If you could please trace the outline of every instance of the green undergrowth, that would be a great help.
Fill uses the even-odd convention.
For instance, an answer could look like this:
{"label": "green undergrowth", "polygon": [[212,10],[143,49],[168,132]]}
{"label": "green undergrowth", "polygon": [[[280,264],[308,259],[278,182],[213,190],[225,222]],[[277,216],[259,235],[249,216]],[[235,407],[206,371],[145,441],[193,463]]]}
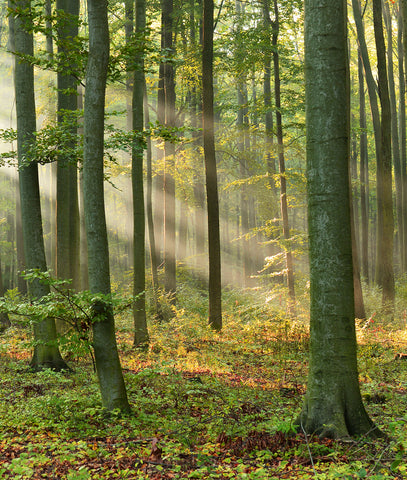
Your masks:
{"label": "green undergrowth", "polygon": [[371,441],[366,438],[344,441],[322,440],[294,432],[293,423],[301,407],[306,386],[307,367],[308,329],[304,321],[286,319],[278,300],[271,301],[257,293],[230,291],[225,293],[224,329],[220,334],[210,330],[206,324],[205,297],[195,290],[180,289],[178,308],[172,311],[173,317],[165,322],[151,321],[149,325],[151,340],[147,352],[132,349],[132,316],[124,312],[117,316],[117,336],[132,413],[108,412],[100,407],[100,398],[91,359],[69,353],[68,360],[73,372],[55,372],[48,370],[32,374],[29,369],[28,331],[17,323],[0,337],[0,479],[181,479],[185,478],[210,479],[361,479],[399,479],[407,477],[404,450],[407,446],[407,360],[394,358],[397,353],[407,352],[405,328],[392,328],[379,318],[358,324],[360,381],[366,407],[374,420],[389,436],[390,440]]}

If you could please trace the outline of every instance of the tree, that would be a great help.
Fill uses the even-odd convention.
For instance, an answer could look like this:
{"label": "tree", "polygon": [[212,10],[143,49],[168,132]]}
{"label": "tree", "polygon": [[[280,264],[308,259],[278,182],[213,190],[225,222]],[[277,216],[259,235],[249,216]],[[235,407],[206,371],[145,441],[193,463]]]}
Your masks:
{"label": "tree", "polygon": [[377,215],[378,219],[377,234],[377,258],[376,281],[382,288],[382,301],[384,306],[391,311],[394,307],[395,289],[393,266],[393,244],[394,226],[392,192],[392,182],[391,127],[391,109],[386,62],[386,53],[383,30],[382,9],[382,0],[373,0],[373,16],[377,58],[378,84],[381,109],[381,135],[380,140],[381,152],[377,166]]}
{"label": "tree", "polygon": [[[11,326],[11,323],[7,312],[0,312],[0,333],[1,333],[9,327]],[[1,265],[1,258],[0,261],[0,297],[4,297],[4,292],[3,279]]]}
{"label": "tree", "polygon": [[222,330],[221,284],[221,258],[220,243],[218,187],[214,131],[213,90],[213,0],[203,0],[203,31],[202,74],[203,122],[203,139],[205,163],[208,218],[209,262],[209,324],[216,330]]}
{"label": "tree", "polygon": [[133,128],[135,135],[132,151],[132,180],[133,202],[133,220],[134,230],[133,234],[134,254],[134,295],[136,299],[133,308],[133,314],[135,331],[134,346],[142,346],[148,344],[148,334],[146,320],[145,295],[145,220],[143,176],[144,141],[142,137],[144,126],[143,104],[145,83],[144,68],[144,41],[146,22],[145,0],[136,0],[135,5],[136,20],[135,25],[136,38],[140,43],[137,50],[134,67],[133,100],[132,104],[133,116]]}
{"label": "tree", "polygon": [[359,390],[355,335],[349,176],[350,134],[350,108],[347,42],[347,10],[345,1],[335,2],[324,0],[305,0],[305,67],[306,89],[307,163],[311,310],[310,315],[310,359],[307,392],[302,410],[297,423],[307,433],[314,433],[329,437],[345,437],[350,435],[375,434],[374,426],[365,410]]}
{"label": "tree", "polygon": [[[59,279],[73,279],[73,286],[76,290],[80,290],[80,260],[79,249],[80,245],[79,232],[79,212],[77,178],[77,159],[71,154],[59,156],[57,164],[57,200],[56,204],[57,218],[57,254],[56,269]],[[58,86],[58,120],[61,124],[65,120],[72,124],[69,128],[69,134],[63,145],[66,150],[71,152],[75,151],[75,139],[76,127],[71,114],[77,110],[77,96],[76,92],[78,81],[74,75],[75,71],[75,64],[67,59],[70,52],[70,43],[78,34],[79,0],[57,0],[57,7],[60,18],[58,36],[58,53],[62,64],[59,68],[57,76]]]}
{"label": "tree", "polygon": [[[24,56],[33,56],[33,35],[28,21],[31,5],[30,0],[17,0],[11,3],[15,26],[14,33],[14,39],[15,51],[17,56],[14,69],[14,78],[17,121],[17,141],[21,213],[24,249],[26,268],[47,271],[44,246],[37,162],[30,159],[29,151],[35,140],[34,134],[36,130],[36,115],[34,93],[34,75],[33,66]],[[55,322],[53,318],[46,318],[42,320],[34,322],[34,334],[35,344],[33,357],[31,361],[32,368],[36,370],[47,368],[59,370],[68,368],[62,358],[58,348]],[[29,287],[29,293],[31,297],[39,299],[49,293],[49,286],[34,280]]]}
{"label": "tree", "polygon": [[[275,91],[276,117],[279,169],[280,177],[280,206],[282,222],[283,237],[286,242],[290,242],[290,231],[288,215],[288,208],[286,178],[284,149],[282,120],[281,107],[281,87],[279,57],[278,43],[279,27],[279,12],[277,0],[274,0],[274,10],[275,18],[273,24],[273,29],[272,42],[273,48],[274,79]],[[289,297],[288,304],[289,314],[294,315],[295,296],[294,279],[294,268],[291,247],[285,244],[286,269],[288,292]]]}
{"label": "tree", "polygon": [[84,205],[88,252],[89,288],[95,296],[93,308],[95,318],[92,325],[95,359],[103,406],[109,410],[117,409],[128,410],[129,406],[116,343],[113,310],[107,299],[111,292],[110,281],[109,258],[103,188],[104,176],[103,170],[104,148],[104,114],[106,82],[109,57],[109,35],[107,9],[107,0],[88,0],[89,50],[86,74],[85,106],[84,111],[84,152],[83,175]]}
{"label": "tree", "polygon": [[[175,160],[175,146],[173,142],[169,141],[165,141],[164,151],[165,161],[164,184],[164,251],[165,289],[166,293],[170,295],[171,302],[175,302],[176,284],[176,255],[175,251],[176,239],[176,232],[175,227],[176,223],[175,212],[175,180],[173,175]],[[175,90],[175,71],[172,57],[164,61],[163,70],[163,84],[165,96],[165,127],[170,128],[175,127],[175,103],[176,99]],[[161,0],[162,12],[162,44],[165,56],[174,56],[173,28],[174,24],[173,20],[174,8],[173,0]]]}

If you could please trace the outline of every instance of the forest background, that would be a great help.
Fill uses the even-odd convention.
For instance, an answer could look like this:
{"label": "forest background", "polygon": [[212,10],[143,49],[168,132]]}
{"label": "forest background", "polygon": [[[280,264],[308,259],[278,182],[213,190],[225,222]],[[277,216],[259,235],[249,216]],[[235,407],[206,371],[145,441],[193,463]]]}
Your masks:
{"label": "forest background", "polygon": [[[99,377],[103,405],[116,413],[111,417],[97,405],[94,391],[86,411],[92,420],[72,436],[63,434],[66,448],[53,465],[62,478],[100,478],[107,468],[89,460],[94,438],[104,437],[105,458],[132,458],[131,463],[108,465],[119,478],[280,478],[335,475],[363,478],[403,478],[403,449],[405,444],[404,368],[392,358],[405,347],[407,247],[405,97],[403,11],[397,2],[382,2],[382,13],[387,41],[386,55],[390,116],[383,118],[383,105],[378,106],[378,58],[370,3],[349,8],[349,65],[351,79],[351,188],[353,202],[355,307],[362,358],[366,359],[361,378],[367,383],[364,399],[375,406],[388,402],[390,419],[381,422],[382,411],[373,412],[374,420],[397,438],[385,446],[378,441],[362,459],[342,446],[315,442],[314,451],[319,451],[316,470],[307,437],[291,441],[289,436],[306,380],[302,361],[308,343],[309,265],[307,247],[303,2],[230,2],[226,0],[214,6],[213,70],[215,150],[219,193],[221,271],[224,309],[211,319],[211,294],[207,287],[212,255],[208,264],[204,128],[202,128],[202,69],[203,27],[201,2],[149,2],[145,6],[145,23],[133,23],[134,8],[131,2],[109,2],[110,65],[106,92],[104,187],[112,292],[95,289],[88,273],[82,159],[87,147],[79,141],[82,125],[82,98],[90,24],[86,5],[80,5],[80,22],[68,11],[68,3],[23,2],[17,5],[1,3],[3,167],[1,168],[1,294],[4,295],[2,358],[5,362],[3,399],[7,401],[17,385],[17,396],[14,413],[8,413],[3,439],[2,473],[35,479],[50,468],[49,446],[41,436],[53,429],[44,417],[29,435],[29,443],[41,459],[39,469],[19,451],[27,448],[17,420],[20,402],[31,401],[32,417],[38,416],[38,408],[48,410],[52,418],[59,416],[59,435],[72,427],[63,420],[73,413],[65,408],[72,399],[56,401],[65,383],[76,382],[83,397],[85,379],[74,373],[70,378],[43,368],[68,367],[59,354],[91,371],[90,358],[98,364],[92,317],[100,303],[113,305],[119,312],[119,354],[129,373],[125,375],[133,405],[143,403],[132,390],[152,389],[146,396],[162,399],[145,414],[152,419],[136,427],[130,416],[118,421],[114,416],[123,405],[103,395],[110,382]],[[19,161],[20,165],[28,158],[39,167],[45,263],[52,275],[40,273],[42,266],[27,264],[24,259],[15,151],[17,139],[14,129],[19,112],[14,111],[13,60],[10,51],[35,68],[36,141]],[[192,441],[192,427],[181,440],[170,420],[186,405],[185,420],[198,416],[209,428]],[[16,32],[27,31],[34,38],[34,51],[22,52],[14,44],[10,19],[28,18],[29,29],[20,23]],[[296,398],[293,405],[284,405],[285,422],[265,426],[276,404],[265,399],[271,389],[279,398]],[[47,286],[41,303],[24,300],[28,287],[18,272],[31,267],[25,280]],[[12,377],[35,347],[31,363],[38,374],[23,374],[13,386]],[[58,333],[51,340],[41,327],[46,316],[56,317]],[[391,157],[383,157],[383,125],[391,126]],[[234,423],[242,414],[244,429],[219,429],[219,422]],[[227,413],[218,417],[211,402],[224,398]],[[135,102],[144,102],[144,118],[137,117]],[[380,365],[388,364],[387,379],[379,378]],[[141,435],[118,441],[135,428]],[[261,360],[263,355],[273,356],[279,366]],[[246,369],[232,359],[243,353]],[[157,424],[164,420],[170,424],[157,434]],[[240,390],[228,386],[235,374]],[[34,325],[35,341],[29,340],[29,325]],[[76,187],[65,190],[74,174]],[[126,451],[140,442],[142,451]],[[142,214],[142,228],[132,229]],[[144,227],[148,222],[148,242],[144,242]],[[215,462],[212,447],[223,457]],[[346,455],[357,459],[349,468]],[[22,428],[33,429],[29,417]],[[62,280],[73,279],[69,290]],[[168,408],[168,418],[157,413]],[[215,332],[205,327],[208,318]],[[145,184],[145,203],[140,181]],[[66,450],[75,452],[65,460]]]}

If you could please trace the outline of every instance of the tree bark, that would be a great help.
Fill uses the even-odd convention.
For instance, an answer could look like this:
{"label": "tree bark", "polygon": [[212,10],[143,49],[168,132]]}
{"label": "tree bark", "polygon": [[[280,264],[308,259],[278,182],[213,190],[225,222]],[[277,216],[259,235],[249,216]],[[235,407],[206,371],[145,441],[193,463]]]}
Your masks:
{"label": "tree bark", "polygon": [[386,63],[386,54],[383,30],[382,13],[382,0],[373,0],[373,16],[377,57],[378,80],[381,109],[381,153],[377,167],[377,213],[378,217],[377,244],[377,254],[376,281],[382,289],[382,298],[383,306],[390,312],[394,310],[395,288],[393,265],[393,243],[394,227],[392,193],[392,167],[391,144],[391,111]]}
{"label": "tree bark", "polygon": [[[11,326],[11,323],[8,315],[7,312],[0,312],[0,334],[5,331],[5,330]],[[0,260],[0,297],[3,297],[5,292],[4,290],[3,279],[1,263],[1,258]]]}
{"label": "tree bark", "polygon": [[217,173],[214,129],[213,88],[213,0],[203,0],[203,36],[202,69],[203,127],[203,139],[205,164],[208,218],[209,262],[209,325],[214,329],[219,331],[222,327],[221,280],[221,260],[219,214],[219,207]]}
{"label": "tree bark", "polygon": [[[109,258],[104,200],[103,176],[104,142],[104,115],[106,80],[109,57],[109,35],[107,11],[107,0],[88,0],[89,51],[87,66],[84,117],[84,153],[83,176],[84,204],[88,251],[89,287],[93,294],[109,295],[111,291],[110,283]],[[128,410],[129,406],[116,343],[114,320],[111,304],[103,299],[96,299],[92,305],[95,317],[92,325],[93,335],[93,346],[103,406],[109,410],[117,409]]]}
{"label": "tree bark", "polygon": [[[17,59],[15,63],[14,75],[17,121],[17,141],[19,173],[20,199],[24,250],[27,269],[38,269],[43,272],[47,270],[44,245],[37,162],[28,160],[29,156],[29,149],[35,140],[34,133],[36,129],[36,117],[34,93],[34,77],[33,66],[25,60]],[[34,322],[34,332],[35,344],[31,367],[35,370],[47,368],[59,370],[68,368],[61,356],[57,344],[57,336],[54,318],[47,318],[43,320]],[[15,42],[15,51],[20,54],[33,55],[33,35],[25,29],[25,19],[16,14],[14,18],[15,26],[14,38]],[[49,293],[49,286],[35,280],[29,284],[29,293],[32,298],[39,299]],[[30,0],[19,0],[11,3],[13,7],[30,12]]]}
{"label": "tree bark", "polygon": [[293,257],[289,243],[290,239],[290,231],[288,215],[287,190],[286,183],[285,162],[283,136],[282,118],[281,111],[281,88],[279,58],[278,45],[279,23],[279,13],[277,0],[274,0],[274,16],[272,42],[273,48],[274,78],[275,95],[278,153],[280,180],[280,207],[282,222],[285,256],[288,293],[288,311],[291,316],[295,314],[295,297]]}
{"label": "tree bark", "polygon": [[393,59],[393,37],[392,18],[388,2],[383,2],[383,12],[387,36],[387,54],[388,76],[388,84],[390,101],[391,119],[391,139],[392,155],[394,167],[394,173],[396,189],[396,211],[397,225],[400,265],[400,269],[402,268],[403,246],[405,242],[404,236],[403,219],[403,214],[402,193],[403,187],[401,165],[399,136],[396,93]]}
{"label": "tree bark", "polygon": [[[174,178],[175,158],[175,146],[173,142],[165,141],[164,153],[165,157],[164,188],[164,270],[165,276],[164,283],[166,293],[169,295],[171,303],[175,303],[176,285],[176,241],[175,182]],[[171,58],[164,63],[165,118],[165,126],[168,128],[175,128],[175,91],[174,66]],[[163,47],[166,51],[166,55],[170,54],[174,52],[173,38],[173,0],[162,0],[162,25]]]}
{"label": "tree bark", "polygon": [[143,175],[144,141],[142,137],[144,129],[144,114],[143,109],[145,81],[144,68],[144,38],[146,23],[146,7],[145,0],[136,0],[135,5],[136,20],[135,25],[135,33],[142,42],[136,54],[134,65],[133,96],[132,106],[133,116],[133,129],[135,135],[132,151],[132,181],[133,203],[133,235],[134,255],[133,274],[135,302],[133,306],[134,334],[134,347],[144,347],[149,342],[146,318],[145,291],[145,217]]}
{"label": "tree bark", "polygon": [[360,183],[361,217],[361,242],[362,246],[361,250],[362,258],[362,273],[367,283],[369,283],[369,260],[368,256],[369,252],[369,245],[368,200],[369,196],[368,169],[368,153],[367,144],[365,94],[363,64],[360,55],[360,50],[358,47],[358,68],[359,90],[359,116],[360,138]]}
{"label": "tree bark", "polygon": [[296,424],[307,433],[315,433],[327,437],[346,437],[350,435],[372,434],[373,425],[364,408],[359,388],[356,349],[353,282],[349,176],[350,134],[350,105],[347,39],[346,1],[335,2],[316,0],[305,0],[305,57],[308,206],[311,298],[310,325],[310,359],[307,392],[302,411]]}
{"label": "tree bark", "polygon": [[[59,156],[57,164],[57,200],[56,204],[57,220],[56,250],[57,254],[56,270],[57,276],[61,279],[72,279],[72,287],[76,290],[80,290],[80,238],[77,176],[77,160],[74,153]],[[60,56],[66,59],[70,51],[69,44],[78,34],[79,0],[57,0],[57,9],[66,16],[58,32],[59,40],[58,50]],[[71,114],[77,110],[77,79],[69,72],[60,71],[57,76],[58,90],[58,123],[72,122]],[[62,146],[73,153],[76,145],[76,126],[70,124],[66,142]]]}

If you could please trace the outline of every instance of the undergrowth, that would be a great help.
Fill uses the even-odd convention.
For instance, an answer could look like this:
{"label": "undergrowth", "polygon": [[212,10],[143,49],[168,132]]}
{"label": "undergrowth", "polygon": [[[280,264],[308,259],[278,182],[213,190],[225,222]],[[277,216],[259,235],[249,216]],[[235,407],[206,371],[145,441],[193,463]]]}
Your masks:
{"label": "undergrowth", "polygon": [[390,440],[371,441],[365,438],[339,442],[296,434],[292,426],[302,404],[307,374],[308,327],[300,305],[297,320],[287,320],[279,292],[264,297],[260,292],[224,291],[224,327],[222,333],[214,333],[207,325],[205,296],[196,285],[194,289],[187,286],[180,288],[177,308],[172,309],[172,317],[163,323],[153,319],[149,325],[151,341],[147,352],[132,349],[132,321],[130,313],[122,312],[116,318],[118,343],[132,411],[128,414],[105,411],[100,405],[98,389],[90,358],[70,354],[69,362],[73,372],[30,372],[27,367],[30,353],[27,344],[29,337],[26,327],[15,322],[0,338],[0,479],[7,479],[173,479],[192,478],[211,479],[312,479],[401,479],[407,476],[404,452],[407,445],[407,360],[395,360],[396,353],[407,352],[405,330],[400,322],[390,323],[378,314],[358,324],[360,383],[366,407],[373,420],[389,435]]}

